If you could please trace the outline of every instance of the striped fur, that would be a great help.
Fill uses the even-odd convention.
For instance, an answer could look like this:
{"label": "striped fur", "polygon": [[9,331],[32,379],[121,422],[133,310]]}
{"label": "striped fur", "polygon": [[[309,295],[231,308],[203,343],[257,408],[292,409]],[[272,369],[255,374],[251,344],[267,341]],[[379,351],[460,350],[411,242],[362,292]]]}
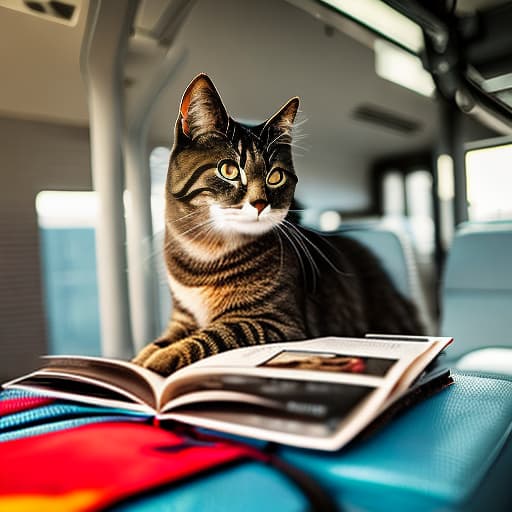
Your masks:
{"label": "striped fur", "polygon": [[164,375],[204,357],[237,347],[327,335],[360,336],[369,331],[396,333],[417,333],[421,332],[414,307],[395,290],[373,256],[355,241],[339,237],[328,239],[295,225],[287,219],[297,181],[291,157],[292,127],[299,102],[295,97],[265,123],[255,127],[244,126],[228,116],[217,92],[208,77],[200,74],[189,86],[183,97],[177,122],[166,187],[166,217],[165,256],[174,307],[170,323],[161,337],[142,350],[133,361]]}

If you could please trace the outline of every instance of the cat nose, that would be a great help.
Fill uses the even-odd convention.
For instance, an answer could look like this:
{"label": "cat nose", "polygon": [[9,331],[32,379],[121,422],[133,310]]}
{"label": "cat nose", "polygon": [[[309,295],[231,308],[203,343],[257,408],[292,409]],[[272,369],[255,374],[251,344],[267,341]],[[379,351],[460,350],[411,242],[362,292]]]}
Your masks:
{"label": "cat nose", "polygon": [[258,213],[258,215],[260,215],[264,208],[269,204],[267,201],[259,199],[250,203],[255,208],[257,209]]}

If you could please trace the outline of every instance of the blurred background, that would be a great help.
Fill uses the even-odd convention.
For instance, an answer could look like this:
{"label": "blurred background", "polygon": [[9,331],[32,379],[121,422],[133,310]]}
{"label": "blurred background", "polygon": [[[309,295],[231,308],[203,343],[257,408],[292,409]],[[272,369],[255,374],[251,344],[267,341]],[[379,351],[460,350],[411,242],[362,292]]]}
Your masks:
{"label": "blurred background", "polygon": [[[511,12],[506,2],[475,0],[430,3],[446,16],[448,28],[469,36],[462,48],[477,48],[461,57],[461,46],[432,54],[432,35],[398,10],[381,1],[247,0],[152,0],[105,2],[90,0],[42,1],[0,0],[0,378],[14,377],[38,364],[40,354],[68,353],[127,357],[159,333],[168,319],[171,306],[162,264],[163,192],[174,125],[182,92],[195,75],[205,71],[214,81],[232,118],[255,124],[267,118],[292,96],[300,95],[301,103],[294,157],[299,181],[297,192],[302,224],[326,232],[355,228],[390,228],[406,238],[418,272],[418,292],[431,334],[439,331],[440,308],[439,297],[444,258],[459,222],[501,221],[512,217],[511,138],[503,124],[463,114],[454,99],[460,84],[443,80],[470,58],[473,84],[490,86],[511,71],[501,64],[501,51],[510,50],[510,38],[498,22]],[[497,26],[491,46],[489,31],[469,30],[477,19],[484,27]],[[502,93],[500,109],[510,104],[510,97]]]}

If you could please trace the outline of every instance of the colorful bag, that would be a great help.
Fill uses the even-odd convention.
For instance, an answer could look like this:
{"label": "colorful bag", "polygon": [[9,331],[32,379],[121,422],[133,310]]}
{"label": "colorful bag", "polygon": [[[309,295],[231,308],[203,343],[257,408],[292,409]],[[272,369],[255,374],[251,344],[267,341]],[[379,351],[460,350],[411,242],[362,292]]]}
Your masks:
{"label": "colorful bag", "polygon": [[[201,493],[201,486],[196,477],[214,473],[218,475],[227,474],[227,466],[250,461],[245,467],[253,476],[272,481],[285,506],[282,510],[297,510],[297,502],[312,510],[335,510],[329,497],[309,477],[270,454],[249,445],[200,433],[173,425],[173,433],[149,424],[150,417],[138,415],[120,416],[115,409],[96,408],[15,391],[0,394],[0,422],[2,426],[0,449],[0,512],[36,511],[66,512],[99,510],[142,493],[146,494],[152,490],[179,488],[185,489],[192,484]],[[256,504],[263,499],[268,505],[275,501],[271,495],[262,495],[260,489],[251,485],[251,495],[246,498]],[[232,481],[238,481],[236,473]],[[174,501],[168,496],[166,502]]]}

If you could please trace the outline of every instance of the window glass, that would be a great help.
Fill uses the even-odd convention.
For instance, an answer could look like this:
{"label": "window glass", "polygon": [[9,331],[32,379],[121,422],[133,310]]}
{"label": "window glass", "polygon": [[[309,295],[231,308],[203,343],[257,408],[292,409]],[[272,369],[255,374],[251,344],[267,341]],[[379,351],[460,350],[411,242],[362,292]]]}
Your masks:
{"label": "window glass", "polygon": [[504,145],[468,151],[466,155],[466,177],[469,221],[484,221],[506,219],[512,219],[512,144]]}
{"label": "window glass", "polygon": [[167,173],[170,153],[170,149],[166,147],[160,146],[154,148],[150,155],[151,190],[151,204],[153,227],[153,233],[161,233],[164,229],[165,194],[165,184]]}
{"label": "window glass", "polygon": [[95,246],[95,226],[97,207],[96,194],[92,192],[44,191],[37,194],[36,205],[40,234],[42,272],[45,301],[49,354],[68,354],[101,355],[101,350]]}
{"label": "window glass", "polygon": [[384,174],[381,191],[382,195],[383,215],[385,220],[396,222],[400,229],[404,229],[410,234],[417,253],[422,256],[428,261],[434,250],[435,239],[434,234],[435,226],[433,218],[433,181],[431,172],[423,169],[395,170],[391,169]]}
{"label": "window glass", "polygon": [[383,212],[384,216],[403,216],[405,213],[404,179],[404,177],[402,173],[398,171],[389,171],[384,177],[382,187],[382,196]]}
{"label": "window glass", "polygon": [[158,292],[160,308],[160,330],[163,330],[169,321],[171,306],[171,302],[163,251],[165,222],[164,218],[165,210],[165,184],[167,173],[170,153],[170,149],[166,147],[160,146],[154,148],[150,155],[151,197],[151,206],[154,238],[153,241],[153,252],[155,259],[155,268],[157,269],[158,285]]}
{"label": "window glass", "polygon": [[407,174],[405,180],[407,207],[410,226],[418,253],[430,255],[434,248],[434,227],[433,216],[432,193],[432,176],[430,172],[425,170],[417,170]]}

